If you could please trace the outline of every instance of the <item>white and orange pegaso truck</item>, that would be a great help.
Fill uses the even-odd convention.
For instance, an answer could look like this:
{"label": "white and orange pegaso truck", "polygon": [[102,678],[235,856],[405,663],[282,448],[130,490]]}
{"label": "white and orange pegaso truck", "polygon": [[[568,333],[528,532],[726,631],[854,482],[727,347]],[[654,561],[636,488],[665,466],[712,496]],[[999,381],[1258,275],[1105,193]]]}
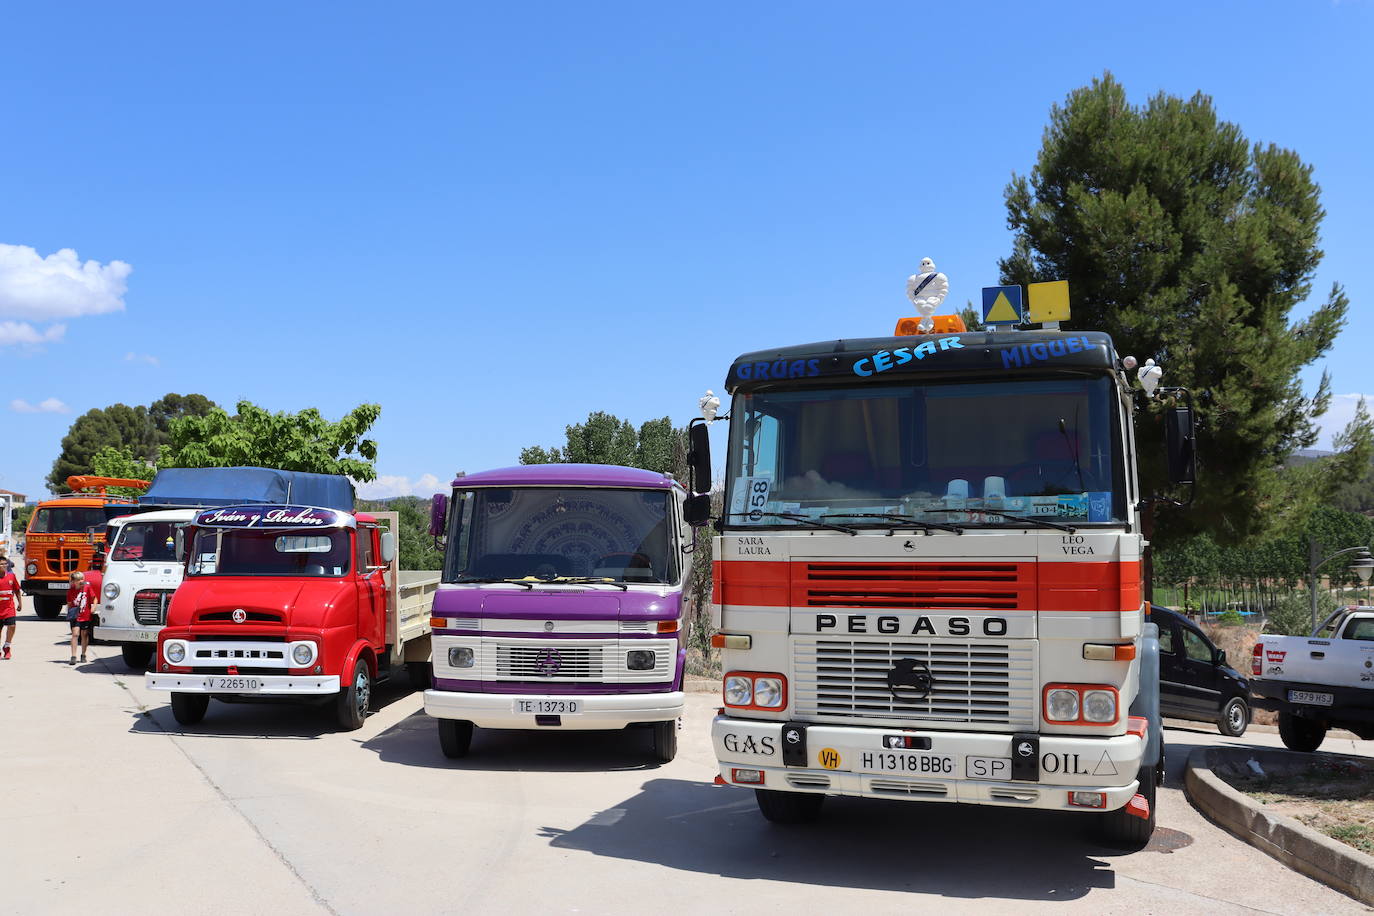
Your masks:
{"label": "white and orange pegaso truck", "polygon": [[[1158,647],[1142,593],[1143,535],[1132,422],[1139,393],[1106,333],[1043,331],[955,333],[832,341],[745,354],[729,369],[730,412],[723,515],[716,523],[713,610],[723,665],[723,706],[711,729],[723,784],[752,787],[766,819],[794,823],[815,819],[827,794],[1090,812],[1108,841],[1142,846],[1152,833],[1164,755],[1158,709]],[[1164,408],[1171,481],[1192,483],[1192,408]],[[690,434],[693,493],[711,475],[706,425],[695,420]],[[695,495],[686,512],[695,525],[707,521],[709,497]]]}

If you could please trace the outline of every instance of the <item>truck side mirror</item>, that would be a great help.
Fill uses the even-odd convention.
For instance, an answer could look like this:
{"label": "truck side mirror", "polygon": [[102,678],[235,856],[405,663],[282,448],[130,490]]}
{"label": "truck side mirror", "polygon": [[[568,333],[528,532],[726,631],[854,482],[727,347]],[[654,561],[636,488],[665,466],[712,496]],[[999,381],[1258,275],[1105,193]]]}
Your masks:
{"label": "truck side mirror", "polygon": [[1194,415],[1192,409],[1187,407],[1170,407],[1165,414],[1166,453],[1169,479],[1172,484],[1194,484],[1196,476],[1196,440]]}
{"label": "truck side mirror", "polygon": [[[708,426],[702,421],[694,421],[688,432],[689,446],[687,459],[689,472],[689,492],[693,494],[710,492],[712,468],[711,462],[709,434]],[[707,511],[709,512],[709,499]]]}
{"label": "truck side mirror", "polygon": [[395,537],[393,533],[389,531],[381,532],[380,539],[380,544],[381,558],[384,564],[390,566],[395,557]]}
{"label": "truck side mirror", "polygon": [[441,536],[445,533],[446,527],[448,504],[448,498],[446,494],[438,493],[432,497],[431,506],[431,518],[429,530],[429,534],[436,538]]}
{"label": "truck side mirror", "polygon": [[177,562],[183,562],[185,558],[186,547],[185,538],[185,529],[180,527],[175,529],[174,538],[174,543],[175,557]]}
{"label": "truck side mirror", "polygon": [[683,512],[684,520],[692,527],[700,527],[706,524],[710,519],[711,499],[709,494],[702,494],[688,496],[683,505]]}

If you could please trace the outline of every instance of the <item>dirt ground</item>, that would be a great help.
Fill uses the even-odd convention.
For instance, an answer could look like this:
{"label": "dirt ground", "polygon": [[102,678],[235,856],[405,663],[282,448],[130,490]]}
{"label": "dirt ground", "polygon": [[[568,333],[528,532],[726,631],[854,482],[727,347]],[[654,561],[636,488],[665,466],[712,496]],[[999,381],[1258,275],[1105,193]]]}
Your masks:
{"label": "dirt ground", "polygon": [[[1259,629],[1242,626],[1234,626],[1210,624],[1201,624],[1202,629],[1215,645],[1226,652],[1229,665],[1248,678],[1250,671],[1250,661],[1255,643],[1259,640],[1261,633]],[[1262,725],[1277,725],[1277,714],[1271,711],[1255,709],[1252,713],[1252,723]]]}
{"label": "dirt ground", "polygon": [[1308,769],[1294,774],[1235,777],[1219,774],[1234,786],[1279,813],[1293,818],[1364,853],[1374,855],[1374,763],[1364,763],[1343,759],[1319,759],[1314,760]]}

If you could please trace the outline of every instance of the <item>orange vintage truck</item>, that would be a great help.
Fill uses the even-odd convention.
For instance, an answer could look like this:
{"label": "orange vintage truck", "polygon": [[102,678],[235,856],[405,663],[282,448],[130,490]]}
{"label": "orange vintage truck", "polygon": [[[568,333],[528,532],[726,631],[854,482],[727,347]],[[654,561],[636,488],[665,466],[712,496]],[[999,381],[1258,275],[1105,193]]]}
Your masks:
{"label": "orange vintage truck", "polygon": [[131,498],[107,494],[108,487],[147,488],[148,481],[90,476],[71,476],[66,480],[71,492],[40,503],[31,516],[25,535],[23,593],[32,598],[35,611],[39,617],[51,620],[62,611],[70,574],[75,570],[89,571],[93,553],[104,550],[107,523],[112,518],[138,511],[136,501]]}

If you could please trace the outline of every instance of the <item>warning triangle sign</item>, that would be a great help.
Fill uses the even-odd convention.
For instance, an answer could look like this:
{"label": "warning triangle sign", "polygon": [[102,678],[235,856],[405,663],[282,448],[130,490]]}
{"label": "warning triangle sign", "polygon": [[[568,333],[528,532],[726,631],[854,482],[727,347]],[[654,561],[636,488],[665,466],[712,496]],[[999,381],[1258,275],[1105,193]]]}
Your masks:
{"label": "warning triangle sign", "polygon": [[1009,300],[1004,292],[999,292],[993,304],[986,314],[984,320],[989,323],[996,323],[1007,322],[1013,323],[1021,321],[1021,316]]}
{"label": "warning triangle sign", "polygon": [[1105,750],[1091,775],[1098,776],[1106,776],[1119,775],[1114,763],[1108,755]]}

